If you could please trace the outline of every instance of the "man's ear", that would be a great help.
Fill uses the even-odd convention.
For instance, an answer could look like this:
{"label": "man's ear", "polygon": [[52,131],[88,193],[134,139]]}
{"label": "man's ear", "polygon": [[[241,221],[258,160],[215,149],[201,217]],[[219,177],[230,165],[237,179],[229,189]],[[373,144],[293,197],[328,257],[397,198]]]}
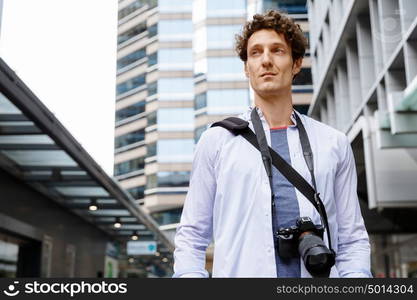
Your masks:
{"label": "man's ear", "polygon": [[294,61],[293,66],[293,76],[294,76],[300,72],[301,70],[303,59],[304,58],[298,58],[298,59]]}
{"label": "man's ear", "polygon": [[244,62],[244,71],[247,78],[249,78],[249,74],[247,66],[247,62]]}

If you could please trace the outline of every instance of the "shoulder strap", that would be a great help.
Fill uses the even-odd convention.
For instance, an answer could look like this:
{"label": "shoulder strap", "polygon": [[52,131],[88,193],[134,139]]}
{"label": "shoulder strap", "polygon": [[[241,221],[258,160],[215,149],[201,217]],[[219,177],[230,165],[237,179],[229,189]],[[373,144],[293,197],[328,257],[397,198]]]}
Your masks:
{"label": "shoulder strap", "polygon": [[[314,205],[314,206],[320,213],[320,209],[317,204],[315,200],[315,191],[307,181],[290,165],[278,154],[272,148],[268,147],[272,159],[272,163],[287,179],[290,182]],[[258,150],[260,149],[256,136],[253,132],[249,127],[249,123],[241,119],[239,118],[231,117],[222,121],[214,123],[211,127],[219,126],[224,128],[230,131],[236,135],[241,135]],[[246,126],[242,125],[246,122]]]}

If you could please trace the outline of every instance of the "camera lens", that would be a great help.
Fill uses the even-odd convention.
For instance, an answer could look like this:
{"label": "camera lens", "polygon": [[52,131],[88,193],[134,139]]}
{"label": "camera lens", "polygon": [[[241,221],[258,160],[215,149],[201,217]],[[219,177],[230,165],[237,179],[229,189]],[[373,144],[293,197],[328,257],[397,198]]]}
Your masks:
{"label": "camera lens", "polygon": [[313,277],[329,277],[331,268],[334,265],[335,261],[333,253],[327,248],[322,239],[313,233],[309,233],[300,238],[299,245],[298,249],[304,262],[306,268]]}

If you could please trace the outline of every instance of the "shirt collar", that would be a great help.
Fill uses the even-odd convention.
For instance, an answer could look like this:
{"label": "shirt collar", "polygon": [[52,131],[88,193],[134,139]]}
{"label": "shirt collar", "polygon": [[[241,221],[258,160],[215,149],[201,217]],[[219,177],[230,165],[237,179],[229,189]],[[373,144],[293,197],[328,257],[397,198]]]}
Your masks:
{"label": "shirt collar", "polygon": [[[246,112],[247,113],[244,113],[242,117],[246,120],[249,121],[250,119],[250,115],[253,109],[256,108],[256,109],[264,127],[266,126],[269,130],[269,125],[266,120],[262,111],[259,107],[254,106],[250,106]],[[288,126],[289,128],[293,127],[297,127],[297,121],[295,115],[295,113],[299,113],[293,109],[290,117],[293,124]]]}

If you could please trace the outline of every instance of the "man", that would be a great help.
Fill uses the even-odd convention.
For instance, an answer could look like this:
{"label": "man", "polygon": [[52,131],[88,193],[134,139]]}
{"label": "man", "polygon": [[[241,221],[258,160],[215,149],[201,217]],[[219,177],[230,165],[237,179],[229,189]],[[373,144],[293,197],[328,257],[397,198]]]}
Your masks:
{"label": "man", "polygon": [[[196,148],[190,186],[184,205],[182,217],[175,239],[175,252],[174,277],[209,277],[205,267],[205,250],[213,238],[214,245],[213,277],[311,277],[301,258],[283,259],[278,253],[273,232],[278,228],[294,225],[298,217],[310,217],[314,224],[320,224],[320,215],[312,204],[273,166],[272,182],[270,182],[259,151],[240,135],[235,135],[222,127],[212,127],[204,132]],[[237,51],[244,64],[244,69],[255,95],[255,107],[239,117],[249,122],[249,128],[254,129],[250,114],[254,108],[260,118],[268,144],[272,148],[312,185],[312,179],[303,156],[297,120],[301,120],[307,133],[313,154],[315,183],[326,211],[336,263],[331,269],[330,277],[370,277],[370,245],[360,210],[356,192],[357,182],[354,159],[349,141],[345,135],[326,125],[294,111],[292,105],[291,86],[293,79],[300,70],[306,46],[306,41],[300,28],[287,16],[277,11],[270,11],[262,15],[255,15],[252,21],[246,23],[242,35],[237,37]],[[324,235],[324,241],[328,246],[328,241]]]}

